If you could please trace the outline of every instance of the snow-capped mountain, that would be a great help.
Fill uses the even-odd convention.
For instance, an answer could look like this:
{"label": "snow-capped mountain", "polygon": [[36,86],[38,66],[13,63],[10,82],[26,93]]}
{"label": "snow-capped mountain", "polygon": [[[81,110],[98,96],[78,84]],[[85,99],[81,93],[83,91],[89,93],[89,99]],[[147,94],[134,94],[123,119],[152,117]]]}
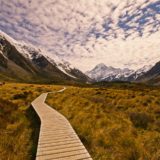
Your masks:
{"label": "snow-capped mountain", "polygon": [[156,63],[153,67],[143,74],[137,78],[138,81],[143,82],[147,82],[151,84],[158,85],[160,85],[160,61]]}
{"label": "snow-capped mountain", "polygon": [[[14,79],[16,78],[22,80],[28,80],[33,81],[34,77],[37,81],[37,79],[42,79],[49,82],[60,82],[69,80],[72,81],[81,81],[86,82],[90,79],[80,71],[77,69],[73,67],[67,62],[61,60],[56,56],[50,56],[40,49],[37,49],[36,47],[15,41],[15,40],[6,34],[2,32],[0,32],[0,65],[1,77],[6,77],[3,79],[7,79],[7,77],[10,79]],[[23,75],[25,76],[21,76],[21,74]]]}
{"label": "snow-capped mountain", "polygon": [[28,45],[24,43],[14,43],[17,50],[21,53],[27,58],[28,58],[33,61],[38,58],[42,57],[43,56],[51,63],[64,73],[70,77],[75,79],[79,78],[75,76],[74,73],[72,73],[73,70],[77,70],[77,73],[78,71],[79,70],[74,67],[68,62],[61,59],[57,56],[52,54],[51,56],[51,54],[47,54],[47,52],[45,51],[41,51],[43,50],[34,47],[30,45]]}
{"label": "snow-capped mountain", "polygon": [[102,63],[101,63],[97,65],[90,71],[87,71],[86,74],[87,75],[91,78],[96,81],[134,81],[136,80],[143,75],[149,70],[153,67],[151,65],[147,66],[144,66],[144,67],[137,70],[136,71],[128,69],[129,68],[119,69],[121,68],[116,68],[109,66],[109,67]]}
{"label": "snow-capped mountain", "polygon": [[134,81],[139,79],[139,77],[140,77],[147,73],[154,65],[154,64],[150,65],[147,65],[135,71],[134,72],[134,73],[129,76],[128,79],[129,80],[133,81],[134,79]]}
{"label": "snow-capped mountain", "polygon": [[111,81],[122,80],[126,80],[129,76],[133,74],[135,72],[132,70],[130,70],[126,68],[124,69],[116,68],[109,66],[109,67],[102,63],[101,63],[97,65],[90,71],[87,71],[86,74],[87,75],[91,78],[95,80],[96,81]]}

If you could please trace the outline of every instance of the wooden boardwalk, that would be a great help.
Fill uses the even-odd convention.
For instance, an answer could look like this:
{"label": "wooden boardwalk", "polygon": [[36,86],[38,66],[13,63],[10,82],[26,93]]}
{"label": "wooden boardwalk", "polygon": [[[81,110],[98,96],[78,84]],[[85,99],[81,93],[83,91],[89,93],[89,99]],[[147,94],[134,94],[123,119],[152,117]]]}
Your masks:
{"label": "wooden boardwalk", "polygon": [[[88,152],[73,129],[69,122],[65,117],[55,110],[46,104],[45,101],[46,98],[48,93],[43,93],[45,94],[42,94],[31,103],[33,107],[37,113],[41,121],[40,131],[38,145],[37,151],[36,160],[56,160],[54,159],[61,160],[92,160],[92,159]],[[64,89],[60,91],[58,92],[60,92],[64,90]]]}

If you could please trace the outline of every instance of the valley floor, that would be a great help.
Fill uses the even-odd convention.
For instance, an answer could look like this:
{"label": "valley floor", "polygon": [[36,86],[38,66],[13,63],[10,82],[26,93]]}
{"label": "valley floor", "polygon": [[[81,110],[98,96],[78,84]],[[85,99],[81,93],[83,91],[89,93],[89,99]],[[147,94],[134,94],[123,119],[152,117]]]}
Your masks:
{"label": "valley floor", "polygon": [[50,94],[47,101],[52,106],[57,110],[67,117],[78,134],[82,141],[86,146],[92,157],[96,160],[160,160],[160,88],[149,87],[141,85],[127,84],[114,84],[109,86],[106,88],[89,88],[69,87],[62,93]]}
{"label": "valley floor", "polygon": [[42,93],[54,90],[61,88],[60,86],[40,85],[24,84],[8,83],[0,87],[0,160],[29,160],[34,159],[36,153],[37,145],[39,130],[40,122],[37,115],[36,114],[33,109],[30,105],[33,100]]}
{"label": "valley floor", "polygon": [[[160,87],[149,87],[144,85],[126,84],[113,84],[106,87],[74,87],[68,86],[66,90],[61,93],[49,94],[47,101],[48,104],[53,107],[68,118],[75,130],[93,158],[96,160],[159,160],[160,156]],[[42,93],[61,89],[63,86],[47,85],[19,84],[13,83],[8,83],[5,85],[0,87],[0,159],[3,160],[9,159],[16,160],[29,160],[34,158],[36,151],[39,128],[39,121],[35,114],[30,106],[30,104],[36,97]]]}

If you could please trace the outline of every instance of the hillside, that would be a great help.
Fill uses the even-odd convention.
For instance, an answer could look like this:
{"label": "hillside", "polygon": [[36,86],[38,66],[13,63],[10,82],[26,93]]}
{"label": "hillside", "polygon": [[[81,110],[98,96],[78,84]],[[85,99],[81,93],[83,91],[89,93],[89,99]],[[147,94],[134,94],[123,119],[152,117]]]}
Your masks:
{"label": "hillside", "polygon": [[151,84],[153,84],[160,85],[160,62],[157,62],[150,70],[138,78],[137,80],[143,82],[147,82]]}
{"label": "hillside", "polygon": [[32,82],[36,83],[40,82],[51,83],[67,83],[86,82],[90,80],[87,76],[77,69],[76,68],[72,68],[68,65],[67,68],[64,62],[58,64],[52,59],[42,54],[40,50],[36,49],[35,48],[26,46],[27,45],[15,44],[18,42],[13,42],[12,38],[7,36],[7,35],[1,33],[0,36],[0,80],[11,81]]}

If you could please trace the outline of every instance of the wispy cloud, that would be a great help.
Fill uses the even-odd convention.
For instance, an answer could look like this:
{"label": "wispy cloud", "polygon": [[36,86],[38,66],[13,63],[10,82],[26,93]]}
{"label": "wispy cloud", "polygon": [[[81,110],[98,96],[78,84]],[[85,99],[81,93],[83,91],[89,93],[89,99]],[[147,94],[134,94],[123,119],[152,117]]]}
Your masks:
{"label": "wispy cloud", "polygon": [[129,67],[133,68],[138,67],[147,63],[155,63],[160,56],[160,50],[159,46],[160,40],[159,32],[160,24],[160,2],[157,0],[100,0],[101,1],[93,0],[35,0],[0,0],[0,29],[14,37],[16,39],[31,43],[47,50],[64,58],[81,69],[86,70],[101,62],[105,63],[107,65],[111,65],[117,67]]}

